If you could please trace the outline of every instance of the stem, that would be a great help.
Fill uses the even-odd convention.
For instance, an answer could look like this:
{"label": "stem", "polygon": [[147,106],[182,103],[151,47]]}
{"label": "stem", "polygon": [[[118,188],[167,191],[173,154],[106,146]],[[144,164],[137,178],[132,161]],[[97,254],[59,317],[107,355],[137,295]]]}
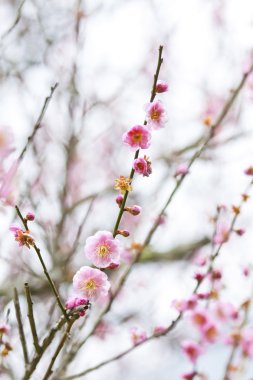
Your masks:
{"label": "stem", "polygon": [[[56,300],[64,316],[67,321],[69,320],[69,318],[64,307],[59,294],[53,281],[47,269],[41,254],[40,250],[35,243],[34,243],[33,247],[36,253],[43,268],[44,273],[47,279],[56,298]],[[26,230],[28,230],[27,222],[23,217],[18,207],[19,206],[15,206],[17,213],[21,220]]]}
{"label": "stem", "polygon": [[33,359],[29,365],[23,377],[23,380],[28,380],[32,374],[35,370],[42,356],[46,350],[52,342],[55,337],[56,333],[61,329],[66,322],[65,318],[62,315],[61,317],[54,327],[53,327],[43,341],[41,347],[41,351],[38,353],[36,353]]}
{"label": "stem", "polygon": [[28,356],[27,345],[24,332],[22,318],[19,300],[18,293],[16,288],[14,288],[14,303],[16,315],[16,319],[17,319],[19,335],[22,347],[24,359],[25,360],[25,364],[26,366],[29,362]]}
{"label": "stem", "polygon": [[68,337],[69,339],[69,334],[71,329],[73,325],[76,320],[76,318],[74,317],[67,326],[66,330],[60,341],[54,354],[51,360],[48,368],[44,377],[43,376],[43,380],[47,380],[50,376],[52,373],[52,368],[54,364],[54,363],[63,347]]}
{"label": "stem", "polygon": [[28,317],[32,334],[33,339],[33,343],[36,351],[38,354],[41,350],[41,347],[40,347],[37,333],[36,326],[34,318],[33,309],[33,304],[31,296],[30,289],[28,283],[25,283],[24,285],[24,289],[27,301],[28,311]]}

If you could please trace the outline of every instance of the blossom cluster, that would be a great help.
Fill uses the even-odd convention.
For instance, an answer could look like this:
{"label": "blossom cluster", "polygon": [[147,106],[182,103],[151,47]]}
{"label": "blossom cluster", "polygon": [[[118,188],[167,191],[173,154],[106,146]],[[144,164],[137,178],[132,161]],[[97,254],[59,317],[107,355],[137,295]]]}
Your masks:
{"label": "blossom cluster", "polygon": [[7,338],[10,332],[10,327],[8,323],[3,322],[1,323],[0,324],[0,356],[2,357],[6,357],[12,349],[12,347]]}

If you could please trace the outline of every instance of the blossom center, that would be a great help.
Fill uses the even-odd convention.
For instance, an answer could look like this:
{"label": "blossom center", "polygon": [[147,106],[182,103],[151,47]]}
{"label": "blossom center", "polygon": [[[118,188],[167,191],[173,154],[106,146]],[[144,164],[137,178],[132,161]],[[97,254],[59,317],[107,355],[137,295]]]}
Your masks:
{"label": "blossom center", "polygon": [[153,111],[151,115],[151,119],[155,120],[159,120],[160,116],[160,112],[158,111]]}
{"label": "blossom center", "polygon": [[142,134],[141,133],[137,133],[133,135],[133,138],[134,142],[140,142],[142,139]]}
{"label": "blossom center", "polygon": [[99,246],[97,251],[99,255],[103,257],[107,255],[109,252],[109,250],[107,246],[105,245],[101,245]]}
{"label": "blossom center", "polygon": [[97,287],[96,284],[95,280],[91,279],[89,280],[84,282],[82,288],[84,289],[82,290],[87,290],[94,291],[96,288]]}

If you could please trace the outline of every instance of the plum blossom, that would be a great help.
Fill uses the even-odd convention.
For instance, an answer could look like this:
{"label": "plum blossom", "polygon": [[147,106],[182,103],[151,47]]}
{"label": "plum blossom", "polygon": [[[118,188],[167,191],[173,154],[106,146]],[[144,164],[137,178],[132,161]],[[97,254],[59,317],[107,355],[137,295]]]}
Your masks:
{"label": "plum blossom", "polygon": [[12,146],[13,137],[9,131],[7,130],[10,129],[6,127],[6,129],[3,129],[3,127],[0,131],[0,157],[1,161],[4,159],[11,153],[15,150]]}
{"label": "plum blossom", "polygon": [[202,326],[200,330],[202,337],[203,340],[209,343],[214,343],[218,337],[219,333],[217,323],[209,321],[210,322],[208,322]]}
{"label": "plum blossom", "polygon": [[73,286],[75,291],[76,291],[84,297],[91,301],[95,301],[102,297],[106,297],[110,288],[110,283],[109,283],[107,275],[98,269],[93,268],[86,266],[82,266],[76,273],[73,278]]}
{"label": "plum blossom", "polygon": [[14,235],[15,239],[19,244],[19,246],[25,246],[30,249],[31,246],[34,246],[34,240],[32,236],[31,237],[30,232],[29,230],[23,231],[19,226],[15,225],[11,225],[9,229]]}
{"label": "plum blossom", "polygon": [[224,224],[218,224],[216,232],[214,236],[213,241],[216,244],[222,244],[228,241],[229,237],[229,228]]}
{"label": "plum blossom", "polygon": [[111,232],[107,231],[98,231],[96,234],[87,238],[84,250],[86,256],[96,267],[100,268],[104,268],[108,267],[112,263],[119,263],[121,250],[121,246],[120,241],[114,238]]}
{"label": "plum blossom", "polygon": [[134,160],[133,164],[133,168],[137,173],[147,177],[152,173],[151,162],[147,156],[142,157],[144,158],[138,158]]}
{"label": "plum blossom", "polygon": [[146,126],[140,125],[135,125],[137,126],[133,126],[130,130],[123,134],[122,139],[124,143],[132,148],[139,149],[137,148],[145,149],[149,148],[150,144],[151,136],[151,134],[149,130]]}
{"label": "plum blossom", "polygon": [[165,110],[163,105],[161,101],[155,101],[157,102],[148,103],[145,107],[146,114],[147,124],[151,129],[157,130],[163,127],[164,127],[166,120]]}
{"label": "plum blossom", "polygon": [[198,357],[203,353],[203,349],[197,342],[190,340],[186,340],[182,342],[181,346],[183,351],[190,361],[194,364],[196,363]]}
{"label": "plum blossom", "polygon": [[15,176],[20,162],[18,161],[20,160],[15,160],[7,172],[2,176],[0,186],[0,199],[3,199],[6,203],[11,204],[13,200],[12,201],[13,195],[13,181]]}
{"label": "plum blossom", "polygon": [[133,327],[131,330],[131,339],[134,345],[137,345],[147,340],[147,336],[146,332],[136,327]]}
{"label": "plum blossom", "polygon": [[253,328],[251,327],[246,329],[245,329],[242,334],[242,337],[241,344],[244,355],[249,357],[252,358],[253,358]]}
{"label": "plum blossom", "polygon": [[115,184],[114,187],[116,190],[120,190],[120,192],[123,196],[128,190],[128,192],[132,191],[131,180],[132,182],[131,178],[122,176],[119,177],[119,178],[115,180]]}

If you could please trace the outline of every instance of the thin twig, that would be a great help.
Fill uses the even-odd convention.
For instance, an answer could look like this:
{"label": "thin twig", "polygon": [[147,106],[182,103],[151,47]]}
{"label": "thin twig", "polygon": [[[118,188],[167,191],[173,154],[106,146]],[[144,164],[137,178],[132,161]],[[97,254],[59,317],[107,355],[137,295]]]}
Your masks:
{"label": "thin twig", "polygon": [[16,319],[17,319],[19,335],[22,347],[24,359],[25,361],[25,365],[28,365],[29,361],[27,347],[23,326],[22,317],[19,300],[18,293],[16,288],[14,288],[14,303],[16,315]]}
{"label": "thin twig", "polygon": [[28,309],[28,317],[30,325],[32,335],[33,339],[33,343],[36,351],[38,354],[41,350],[41,347],[40,347],[38,338],[36,326],[34,318],[33,309],[33,304],[31,296],[30,289],[28,283],[25,283],[24,286],[24,291],[26,296]]}
{"label": "thin twig", "polygon": [[16,17],[13,23],[8,29],[1,37],[2,40],[9,35],[19,22],[21,18],[22,14],[22,9],[24,5],[26,0],[22,0],[17,10],[17,11]]}
{"label": "thin twig", "polygon": [[[57,289],[48,271],[41,254],[40,250],[36,244],[34,242],[33,247],[36,253],[43,268],[44,273],[47,279],[56,298],[56,300],[63,314],[67,321],[69,320],[68,316],[64,307]],[[28,227],[27,222],[23,217],[18,207],[19,206],[15,206],[17,213],[21,220],[26,230],[28,230]]]}
{"label": "thin twig", "polygon": [[41,126],[41,122],[42,122],[44,116],[50,101],[58,85],[58,83],[55,83],[51,88],[50,94],[46,97],[42,108],[39,116],[33,128],[33,131],[31,135],[27,138],[27,142],[24,147],[19,156],[18,160],[22,160],[23,157],[29,146],[32,142],[38,130]]}

